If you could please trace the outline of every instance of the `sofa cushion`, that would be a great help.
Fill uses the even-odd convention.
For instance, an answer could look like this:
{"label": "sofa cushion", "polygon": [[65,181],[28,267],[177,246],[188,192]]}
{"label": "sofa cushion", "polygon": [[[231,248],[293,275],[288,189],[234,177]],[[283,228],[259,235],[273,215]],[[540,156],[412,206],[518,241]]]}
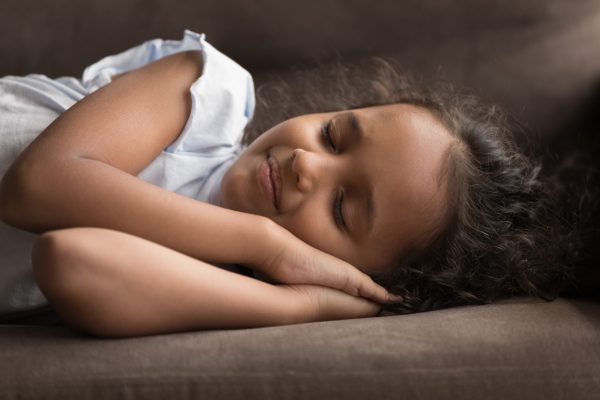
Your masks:
{"label": "sofa cushion", "polygon": [[0,326],[0,349],[3,361],[0,368],[0,387],[7,398],[85,399],[98,398],[123,399],[127,398],[164,399],[187,398],[238,399],[313,399],[317,398],[442,399],[593,399],[600,391],[600,303],[561,299],[547,303],[537,299],[519,298],[490,305],[462,307],[408,315],[302,324],[267,328],[194,332],[125,339],[100,339],[79,335],[63,327]]}

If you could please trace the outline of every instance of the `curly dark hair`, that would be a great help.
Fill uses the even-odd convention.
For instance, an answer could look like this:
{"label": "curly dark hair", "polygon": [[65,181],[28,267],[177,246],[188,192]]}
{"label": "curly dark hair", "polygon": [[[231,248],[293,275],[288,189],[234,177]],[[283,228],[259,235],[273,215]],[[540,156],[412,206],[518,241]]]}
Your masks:
{"label": "curly dark hair", "polygon": [[426,86],[408,74],[394,59],[372,58],[359,63],[349,64],[338,61],[310,69],[294,70],[287,79],[276,78],[258,87],[255,116],[246,129],[244,140],[247,144],[270,127],[291,117],[310,113],[336,111],[395,103],[406,103],[426,108],[443,123],[457,141],[449,150],[445,173],[449,201],[445,221],[425,248],[409,250],[392,272],[371,277],[391,292],[403,296],[403,302],[384,307],[385,312],[410,313],[465,304],[480,304],[515,295],[533,295],[549,300],[555,299],[563,288],[573,283],[571,253],[556,244],[563,240],[572,244],[572,224],[560,218],[556,205],[547,189],[551,186],[540,177],[541,166],[522,154],[516,146],[506,115],[497,107],[483,105],[475,96],[460,93],[451,84],[441,83]]}

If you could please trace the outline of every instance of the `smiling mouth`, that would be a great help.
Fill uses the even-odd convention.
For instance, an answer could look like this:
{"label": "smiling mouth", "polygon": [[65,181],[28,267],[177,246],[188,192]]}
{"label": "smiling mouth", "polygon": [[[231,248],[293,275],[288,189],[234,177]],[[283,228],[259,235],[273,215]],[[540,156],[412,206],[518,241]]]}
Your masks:
{"label": "smiling mouth", "polygon": [[265,193],[276,210],[279,211],[281,196],[281,191],[282,183],[279,164],[277,160],[268,153],[266,160],[261,163],[259,170],[259,180]]}

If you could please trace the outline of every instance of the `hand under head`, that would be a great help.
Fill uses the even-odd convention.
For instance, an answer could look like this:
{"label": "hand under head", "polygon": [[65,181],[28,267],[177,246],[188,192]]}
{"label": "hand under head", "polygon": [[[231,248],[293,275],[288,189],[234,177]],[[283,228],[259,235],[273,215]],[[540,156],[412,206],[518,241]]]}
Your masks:
{"label": "hand under head", "polygon": [[[410,249],[423,247],[440,228],[447,210],[444,172],[447,151],[454,139],[440,121],[427,109],[409,104],[393,104],[345,111],[305,115],[290,119],[270,129],[250,144],[224,176],[221,187],[221,203],[224,207],[268,217],[314,247],[347,261],[366,273],[382,272],[394,267],[404,252]],[[274,186],[279,188],[275,205],[261,182],[261,165],[265,172],[270,164],[271,177],[277,181]]]}
{"label": "hand under head", "polygon": [[[252,143],[226,174],[222,186],[222,206],[267,216],[313,246],[351,263],[393,293],[402,295],[403,299],[393,312],[413,312],[470,303],[483,303],[508,295],[523,294],[554,298],[563,286],[568,273],[561,259],[568,246],[556,246],[556,237],[563,237],[566,230],[558,218],[550,188],[539,176],[540,169],[518,150],[504,114],[496,107],[486,106],[470,95],[465,96],[448,84],[434,84],[435,91],[422,87],[393,60],[376,58],[359,64],[334,63],[303,72],[294,81],[262,86],[257,104],[256,117],[247,129],[245,141]],[[261,188],[257,170],[268,156],[273,169],[281,175],[281,196],[277,198],[277,210]],[[367,228],[370,203],[375,215],[372,229]],[[365,134],[356,136],[359,124]],[[320,113],[321,109],[345,111]],[[337,226],[343,220],[345,227]]]}

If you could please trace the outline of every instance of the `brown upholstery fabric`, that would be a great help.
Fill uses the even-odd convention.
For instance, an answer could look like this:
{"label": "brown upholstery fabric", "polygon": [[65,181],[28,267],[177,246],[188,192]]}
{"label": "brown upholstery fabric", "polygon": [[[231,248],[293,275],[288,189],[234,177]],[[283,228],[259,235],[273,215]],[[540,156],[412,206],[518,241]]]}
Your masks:
{"label": "brown upholstery fabric", "polygon": [[55,0],[37,6],[18,0],[3,0],[0,4],[0,75],[37,72],[53,76],[68,74],[79,75],[84,67],[100,58],[155,37],[180,38],[184,27],[206,33],[209,41],[258,76],[269,71],[282,72],[290,66],[315,60],[356,59],[372,55],[396,56],[407,68],[420,72],[427,79],[440,74],[480,95],[505,107],[528,128],[528,139],[534,147],[544,138],[554,135],[579,116],[582,105],[598,93],[600,64],[598,53],[600,33],[600,2],[593,0],[558,0],[548,1],[526,0],[451,1],[421,0],[393,1],[338,0],[322,1],[227,0],[179,1],[175,3],[156,0],[90,0],[83,2]]}
{"label": "brown upholstery fabric", "polygon": [[559,299],[549,303],[528,299],[518,299],[494,305],[463,307],[411,315],[305,324],[256,329],[196,332],[127,339],[109,340],[78,336],[64,328],[7,326],[0,329],[0,347],[3,359],[0,376],[1,398],[36,399],[40,398],[81,400],[94,398],[127,399],[134,398],[157,399],[192,398],[231,399],[421,399],[596,399],[600,383],[600,303]]}
{"label": "brown upholstery fabric", "polygon": [[[101,340],[75,334],[64,327],[0,325],[0,399],[135,399],[213,398],[218,399],[597,399],[600,392],[600,302],[589,300],[560,299],[551,303],[530,299],[517,299],[493,305],[457,308],[412,315],[318,323],[260,329],[209,331],[117,340]],[[335,59],[354,60],[373,55],[393,56],[428,80],[441,75],[506,108],[526,129],[518,139],[541,154],[550,142],[569,141],[588,126],[600,130],[600,4],[597,0],[509,1],[438,0],[374,1],[180,0],[108,0],[27,2],[20,0],[0,1],[0,75],[38,73],[54,76],[81,75],[83,67],[103,57],[156,37],[180,39],[185,28],[206,33],[209,42],[251,71],[259,85],[269,73],[288,74],[291,66]]]}

